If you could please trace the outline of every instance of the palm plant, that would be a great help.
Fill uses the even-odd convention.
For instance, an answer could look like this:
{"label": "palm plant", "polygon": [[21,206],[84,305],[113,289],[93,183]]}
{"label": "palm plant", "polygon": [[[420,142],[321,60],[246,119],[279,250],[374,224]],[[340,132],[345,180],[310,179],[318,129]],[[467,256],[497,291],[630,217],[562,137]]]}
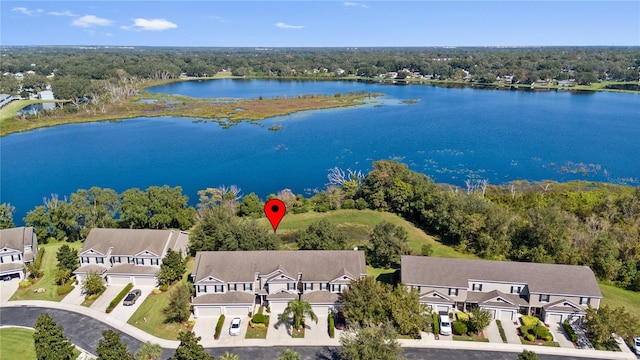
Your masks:
{"label": "palm plant", "polygon": [[155,360],[160,359],[162,353],[162,349],[160,345],[148,341],[145,343],[143,343],[141,347],[136,351],[135,355],[138,360]]}
{"label": "palm plant", "polygon": [[231,353],[227,351],[224,354],[219,357],[219,360],[239,360],[239,355]]}
{"label": "palm plant", "polygon": [[305,316],[309,316],[313,321],[318,322],[317,315],[313,311],[311,306],[308,302],[296,299],[291,301],[281,314],[280,321],[284,323],[291,315],[293,318],[293,328],[297,330],[302,327],[303,320]]}

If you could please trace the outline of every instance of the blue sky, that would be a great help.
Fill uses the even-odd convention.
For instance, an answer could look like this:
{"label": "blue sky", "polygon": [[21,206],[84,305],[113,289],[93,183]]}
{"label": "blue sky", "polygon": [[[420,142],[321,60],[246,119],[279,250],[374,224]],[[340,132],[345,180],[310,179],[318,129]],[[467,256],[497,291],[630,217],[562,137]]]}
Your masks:
{"label": "blue sky", "polygon": [[1,0],[0,5],[0,45],[88,45],[258,47],[300,47],[433,46],[554,46],[625,45],[640,46],[640,1],[406,1],[133,1],[21,1]]}

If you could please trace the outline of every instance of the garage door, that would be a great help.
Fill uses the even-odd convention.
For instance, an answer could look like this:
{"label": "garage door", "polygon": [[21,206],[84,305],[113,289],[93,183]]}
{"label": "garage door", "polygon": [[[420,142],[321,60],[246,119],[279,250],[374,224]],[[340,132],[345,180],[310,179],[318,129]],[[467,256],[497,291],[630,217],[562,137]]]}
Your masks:
{"label": "garage door", "polygon": [[501,310],[500,311],[500,315],[499,319],[502,321],[513,321],[515,316],[515,311]]}
{"label": "garage door", "polygon": [[312,309],[315,314],[320,318],[321,317],[327,317],[329,313],[331,307],[326,305],[315,305],[317,306],[312,306]]}
{"label": "garage door", "polygon": [[157,285],[157,281],[155,277],[136,277],[134,278],[135,282],[134,285],[141,286],[155,286]]}
{"label": "garage door", "polygon": [[129,283],[133,281],[130,280],[132,280],[130,276],[123,276],[112,275],[108,276],[108,283],[111,285],[121,286],[125,286]]}
{"label": "garage door", "polygon": [[437,307],[436,305],[437,313],[444,312],[449,313],[450,311],[450,307],[448,306],[438,305]]}
{"label": "garage door", "polygon": [[251,311],[249,307],[231,307],[227,306],[225,310],[226,315],[227,317],[234,316],[247,316],[250,311]]}
{"label": "garage door", "polygon": [[271,314],[279,317],[280,315],[286,307],[288,305],[285,303],[277,303],[271,302],[270,305]]}
{"label": "garage door", "polygon": [[198,318],[199,317],[215,317],[221,315],[222,311],[221,307],[217,306],[218,307],[213,307],[195,306],[194,309],[194,317]]}
{"label": "garage door", "polygon": [[553,324],[562,322],[562,315],[558,314],[548,314],[546,323],[549,324]]}

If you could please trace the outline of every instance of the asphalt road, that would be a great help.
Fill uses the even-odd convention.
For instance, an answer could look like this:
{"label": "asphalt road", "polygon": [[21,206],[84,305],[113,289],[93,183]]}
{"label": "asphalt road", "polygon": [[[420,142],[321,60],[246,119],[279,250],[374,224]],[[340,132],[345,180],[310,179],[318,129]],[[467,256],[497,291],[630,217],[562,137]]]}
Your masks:
{"label": "asphalt road", "polygon": [[[66,336],[76,345],[94,354],[103,331],[109,329],[117,331],[113,327],[87,316],[64,310],[30,307],[16,307],[0,308],[0,325],[7,326],[11,325],[16,326],[34,327],[37,317],[42,313],[47,312],[54,318],[57,323],[62,325]],[[410,360],[427,359],[450,360],[477,360],[481,359],[500,360],[517,360],[517,353],[479,351],[418,348],[404,348],[404,356]],[[257,359],[276,360],[286,347],[238,347],[236,348],[208,348],[207,352],[217,357],[228,351],[239,355],[241,359]],[[305,360],[339,360],[337,347],[293,347],[292,349],[300,353]],[[128,347],[129,351],[134,352],[141,346],[141,341],[121,332],[120,338]],[[586,358],[541,355],[539,359],[548,360],[591,360]],[[163,349],[162,359],[169,359],[174,353],[174,349]]]}

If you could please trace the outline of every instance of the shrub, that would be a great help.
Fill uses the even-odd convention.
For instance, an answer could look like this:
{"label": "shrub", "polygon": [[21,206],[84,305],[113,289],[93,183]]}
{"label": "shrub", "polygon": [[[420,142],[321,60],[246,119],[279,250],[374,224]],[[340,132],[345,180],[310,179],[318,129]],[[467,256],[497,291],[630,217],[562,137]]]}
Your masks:
{"label": "shrub", "polygon": [[565,331],[570,338],[573,343],[577,342],[578,340],[577,334],[575,332],[568,321],[564,321],[563,324],[562,324]]}
{"label": "shrub", "polygon": [[328,326],[328,330],[330,338],[334,338],[335,336],[335,323],[333,311],[329,313]]}
{"label": "shrub", "polygon": [[251,320],[253,323],[258,324],[266,324],[268,321],[269,317],[259,312],[260,313],[255,314]]}
{"label": "shrub", "polygon": [[270,306],[267,306],[266,311],[268,313],[272,312],[271,311],[271,310]]}
{"label": "shrub", "polygon": [[548,329],[544,326],[537,326],[537,327],[533,329],[535,334],[536,338],[543,339],[551,335]]}
{"label": "shrub", "polygon": [[110,303],[106,310],[106,313],[110,313],[119,303],[127,294],[133,287],[133,283],[128,283],[118,294]]}
{"label": "shrub", "polygon": [[496,323],[498,327],[501,338],[504,343],[507,343],[507,340],[504,328],[502,327],[501,320],[496,320]]}
{"label": "shrub", "polygon": [[168,284],[163,284],[159,286],[159,290],[163,292],[166,292],[168,289]]}
{"label": "shrub", "polygon": [[220,336],[225,319],[225,315],[221,315],[216,325],[214,337],[216,340],[220,338]]}
{"label": "shrub", "polygon": [[553,340],[553,338],[551,334],[550,334],[544,337],[545,342],[546,341],[549,342]]}
{"label": "shrub", "polygon": [[524,325],[532,328],[536,326],[540,323],[540,321],[537,317],[533,316],[525,315],[520,318],[522,324]]}
{"label": "shrub", "polygon": [[154,295],[157,295],[162,293],[163,292],[159,289],[153,289],[152,291]]}
{"label": "shrub", "polygon": [[465,313],[461,312],[457,312],[456,315],[457,320],[464,322],[468,321],[469,319],[469,315]]}
{"label": "shrub", "polygon": [[19,286],[20,288],[24,288],[28,287],[32,285],[32,282],[29,280],[23,280],[19,282]]}
{"label": "shrub", "polygon": [[260,306],[259,309],[258,314],[262,315],[264,311],[264,307],[262,306]]}
{"label": "shrub", "polygon": [[440,330],[439,326],[438,315],[437,313],[434,313],[432,314],[433,318],[433,322],[434,334],[438,335]]}
{"label": "shrub", "polygon": [[45,251],[45,248],[41,248],[38,250],[40,250],[38,254],[34,264],[36,269],[40,269],[40,268]]}
{"label": "shrub", "polygon": [[65,295],[71,292],[75,287],[71,285],[66,284],[64,285],[58,286],[57,291],[58,295],[60,296]]}
{"label": "shrub", "polygon": [[250,321],[250,326],[257,329],[263,329],[267,327],[267,324],[261,323],[254,323]]}
{"label": "shrub", "polygon": [[525,337],[526,340],[529,341],[533,341],[535,340],[535,336],[532,334],[527,334]]}
{"label": "shrub", "polygon": [[341,209],[355,209],[355,201],[352,199],[347,199],[343,201],[341,205]]}
{"label": "shrub", "polygon": [[451,311],[448,315],[451,320],[452,320],[456,317],[454,317],[454,313],[452,312]]}
{"label": "shrub", "polygon": [[460,321],[454,321],[452,324],[452,329],[455,334],[459,335],[463,335],[467,333],[467,326],[464,322]]}

